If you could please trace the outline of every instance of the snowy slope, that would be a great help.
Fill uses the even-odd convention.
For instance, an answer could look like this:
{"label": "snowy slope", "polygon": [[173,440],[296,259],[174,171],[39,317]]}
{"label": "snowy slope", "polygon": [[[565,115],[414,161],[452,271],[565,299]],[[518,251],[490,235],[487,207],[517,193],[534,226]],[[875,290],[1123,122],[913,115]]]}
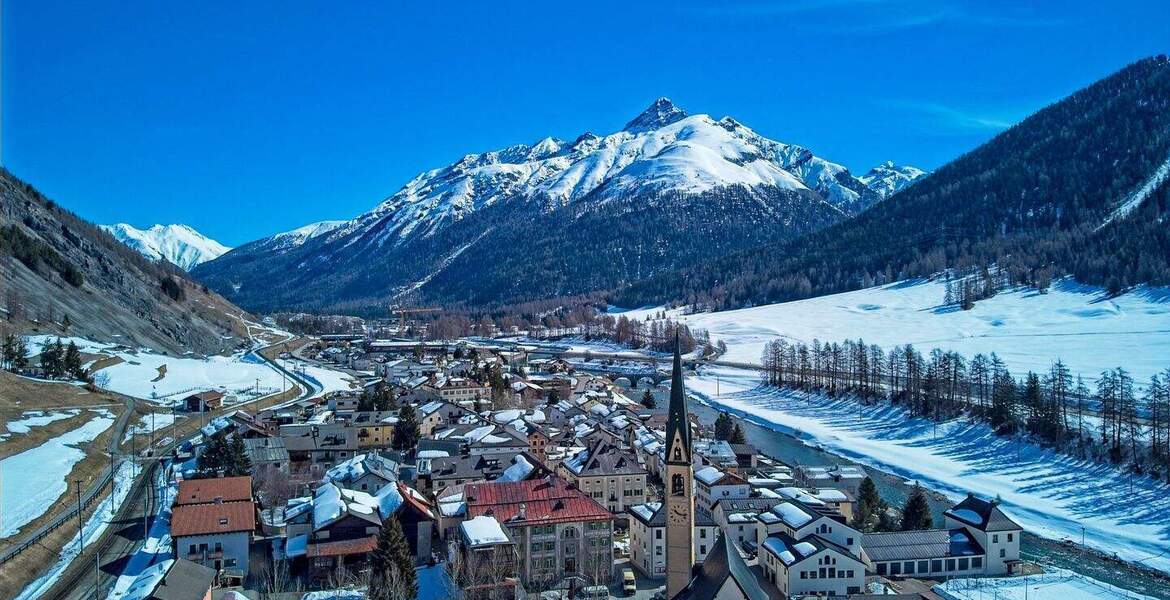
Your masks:
{"label": "snowy slope", "polygon": [[120,241],[153,260],[165,259],[185,270],[189,270],[196,265],[215,258],[225,253],[231,249],[185,225],[178,224],[166,225],[154,225],[144,230],[125,223],[99,226]]}
{"label": "snowy slope", "polygon": [[379,243],[399,244],[412,236],[432,233],[479,210],[505,201],[528,201],[539,211],[566,205],[590,196],[602,202],[647,190],[695,193],[736,185],[794,190],[811,189],[838,207],[855,212],[884,197],[879,189],[872,190],[844,167],[815,156],[805,148],[766,139],[728,116],[717,120],[703,114],[690,116],[665,98],[660,98],[619,132],[601,137],[587,132],[571,142],[547,137],[531,145],[520,145],[479,154],[469,154],[450,166],[421,173],[373,210],[332,231],[329,237],[355,239],[378,226]]}
{"label": "snowy slope", "polygon": [[[967,355],[996,352],[1012,371],[1045,371],[1059,357],[1074,371],[1093,381],[1102,370],[1123,366],[1142,384],[1151,376],[1170,365],[1170,290],[1143,288],[1109,299],[1101,289],[1061,280],[1045,295],[1030,289],[1013,289],[976,303],[970,312],[940,307],[946,293],[943,281],[909,281],[828,296],[738,310],[682,316],[682,320],[693,327],[707,329],[714,340],[722,340],[730,346],[724,360],[758,364],[765,343],[780,336],[805,342],[859,339],[888,348],[909,343],[924,352],[936,347]],[[625,312],[626,316],[643,318],[659,308]]]}

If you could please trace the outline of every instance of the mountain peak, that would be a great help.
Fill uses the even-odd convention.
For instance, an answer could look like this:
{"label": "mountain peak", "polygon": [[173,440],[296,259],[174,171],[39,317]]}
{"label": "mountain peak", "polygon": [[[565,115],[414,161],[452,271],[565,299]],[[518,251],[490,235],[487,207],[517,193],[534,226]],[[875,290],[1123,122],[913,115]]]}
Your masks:
{"label": "mountain peak", "polygon": [[680,120],[686,117],[687,113],[673,104],[671,100],[665,97],[660,97],[639,115],[625,125],[624,130],[628,132],[635,133],[656,129]]}
{"label": "mountain peak", "polygon": [[198,264],[218,257],[231,249],[204,235],[189,226],[181,224],[153,225],[145,229],[139,229],[127,223],[119,223],[114,225],[101,225],[100,227],[111,234],[114,238],[153,260],[164,259],[185,270],[189,270]]}

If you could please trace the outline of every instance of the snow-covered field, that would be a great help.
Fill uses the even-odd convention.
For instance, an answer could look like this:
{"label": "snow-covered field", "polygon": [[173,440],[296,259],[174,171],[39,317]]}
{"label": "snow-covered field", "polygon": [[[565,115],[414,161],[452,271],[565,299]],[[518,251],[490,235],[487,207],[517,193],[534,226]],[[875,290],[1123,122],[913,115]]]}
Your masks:
{"label": "snow-covered field", "polygon": [[163,430],[169,427],[175,422],[176,418],[175,414],[167,412],[165,413],[153,413],[150,415],[145,415],[140,418],[139,422],[127,428],[122,441],[123,444],[129,441],[134,435],[145,435],[155,431]]}
{"label": "snow-covered field", "polygon": [[18,532],[20,528],[42,515],[67,491],[68,483],[66,479],[76,464],[85,458],[85,452],[77,446],[93,440],[112,425],[116,418],[106,410],[100,410],[96,416],[83,425],[39,446],[9,457],[0,461],[0,537],[8,537]]}
{"label": "snow-covered field", "polygon": [[1002,499],[1004,509],[1029,531],[1048,538],[1080,541],[1083,532],[1085,542],[1099,550],[1170,572],[1170,487],[1106,466],[1081,461],[1014,440],[997,437],[987,426],[960,419],[937,424],[925,419],[908,419],[901,409],[884,403],[864,408],[852,401],[759,386],[756,371],[726,367],[708,367],[686,380],[689,391],[712,404],[721,405],[746,418],[780,431],[798,432],[855,461],[916,481],[958,500],[969,492]]}
{"label": "snow-covered field", "polygon": [[[99,538],[110,524],[117,509],[125,500],[141,468],[132,461],[123,461],[115,473],[113,493],[102,500],[83,526],[82,531],[84,535],[83,545],[88,545]],[[57,560],[44,575],[32,582],[17,596],[15,600],[35,600],[52,586],[72,561],[77,558],[78,537],[75,533],[72,538],[65,543]]]}
{"label": "snow-covered field", "polygon": [[[280,391],[285,384],[281,374],[260,359],[242,351],[231,356],[177,357],[154,353],[144,349],[131,351],[111,345],[78,338],[62,338],[63,343],[75,342],[83,352],[121,357],[123,362],[98,370],[96,377],[107,389],[138,398],[153,400],[161,404],[173,404],[187,394],[207,390],[220,390],[240,401]],[[56,339],[56,336],[34,336],[29,339],[30,351],[37,354],[43,345]],[[165,373],[160,379],[160,368],[165,366]]]}
{"label": "snow-covered field", "polygon": [[[1107,300],[1102,290],[1061,279],[1044,295],[1030,289],[1015,289],[976,303],[970,312],[940,307],[945,295],[945,284],[939,281],[911,281],[816,298],[731,311],[678,316],[677,310],[667,313],[693,327],[708,330],[713,340],[726,342],[729,350],[722,360],[758,364],[765,343],[778,337],[803,341],[838,341],[861,338],[885,348],[910,343],[925,353],[935,347],[957,351],[969,357],[977,353],[996,353],[1019,376],[1026,370],[1046,371],[1058,357],[1089,381],[1094,379],[1104,370],[1121,366],[1128,369],[1138,383],[1146,383],[1151,375],[1170,367],[1170,289],[1141,289]],[[660,308],[647,308],[621,313],[638,319],[657,312]]]}
{"label": "snow-covered field", "polygon": [[1024,577],[965,579],[954,579],[934,587],[935,591],[949,600],[981,600],[986,599],[1009,600],[1095,600],[1103,598],[1126,598],[1134,600],[1154,600],[1152,597],[1130,592],[1067,570],[1057,569],[1043,574]]}
{"label": "snow-covered field", "polygon": [[322,387],[322,394],[337,391],[346,391],[357,388],[359,384],[353,377],[345,373],[324,367],[313,365],[301,360],[289,360],[281,359],[277,362],[286,369],[306,378]]}

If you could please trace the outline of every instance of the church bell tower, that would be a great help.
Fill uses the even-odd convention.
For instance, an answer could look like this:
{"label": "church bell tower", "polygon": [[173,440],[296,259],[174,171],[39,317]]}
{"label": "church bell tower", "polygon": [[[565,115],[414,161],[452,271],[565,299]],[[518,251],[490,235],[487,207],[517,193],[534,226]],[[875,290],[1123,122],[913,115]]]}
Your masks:
{"label": "church bell tower", "polygon": [[667,572],[666,597],[671,599],[688,586],[691,579],[694,560],[693,475],[691,433],[683,380],[679,341],[676,333],[676,338],[666,436],[665,495],[666,523],[666,568]]}

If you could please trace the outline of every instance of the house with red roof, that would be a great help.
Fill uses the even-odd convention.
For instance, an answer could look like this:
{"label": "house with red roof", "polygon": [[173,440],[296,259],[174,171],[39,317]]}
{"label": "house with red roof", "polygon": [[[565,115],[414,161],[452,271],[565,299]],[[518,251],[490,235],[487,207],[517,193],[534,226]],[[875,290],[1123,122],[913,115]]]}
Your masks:
{"label": "house with red roof", "polygon": [[222,575],[241,580],[247,576],[249,564],[249,550],[256,527],[256,507],[252,495],[251,476],[185,480],[181,482],[172,508],[171,527],[172,544],[176,556],[214,569]]}
{"label": "house with red roof", "polygon": [[551,475],[540,479],[510,482],[467,483],[464,492],[467,520],[482,516],[491,517],[502,526],[519,551],[519,569],[521,580],[529,591],[546,590],[571,582],[576,585],[608,585],[612,577],[613,551],[613,514],[586,493],[561,477]]}

